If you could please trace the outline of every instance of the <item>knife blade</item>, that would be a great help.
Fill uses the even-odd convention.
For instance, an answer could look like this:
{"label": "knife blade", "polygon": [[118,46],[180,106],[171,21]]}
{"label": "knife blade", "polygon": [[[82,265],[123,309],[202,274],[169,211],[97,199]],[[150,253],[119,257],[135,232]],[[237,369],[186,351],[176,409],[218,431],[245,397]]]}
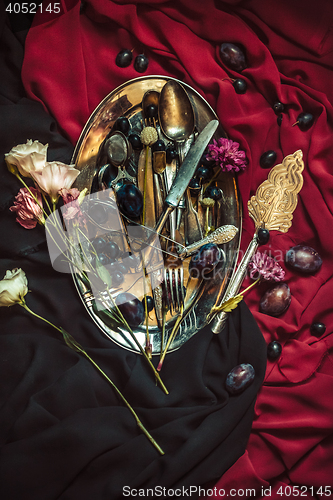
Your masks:
{"label": "knife blade", "polygon": [[164,211],[155,227],[155,231],[159,233],[163,227],[170,213],[176,208],[196,170],[198,164],[203,153],[211,138],[215,132],[219,124],[218,120],[211,120],[206,126],[199,135],[186,156],[174,180],[170,190],[165,200],[166,209]]}
{"label": "knife blade", "polygon": [[[154,182],[154,175],[152,164],[152,152],[150,148],[147,153],[144,149],[140,154],[138,164],[138,187],[142,193],[144,193],[145,181],[145,170],[147,179],[146,186],[146,204],[144,216],[144,225],[148,228],[153,228],[155,223],[155,211]],[[161,284],[163,281],[163,271],[164,265],[163,256],[161,251],[157,251],[155,252],[151,252],[151,259],[149,263],[149,267],[146,271],[154,301],[154,307],[158,326],[161,327],[163,317],[162,298],[163,290]],[[147,239],[149,233],[147,231]]]}
{"label": "knife blade", "polygon": [[200,134],[195,142],[191,147],[184,160],[180,168],[168,194],[165,200],[166,205],[174,207],[177,207],[179,202],[196,170],[198,164],[202,155],[212,136],[215,132],[219,124],[218,120],[211,120],[206,126]]}

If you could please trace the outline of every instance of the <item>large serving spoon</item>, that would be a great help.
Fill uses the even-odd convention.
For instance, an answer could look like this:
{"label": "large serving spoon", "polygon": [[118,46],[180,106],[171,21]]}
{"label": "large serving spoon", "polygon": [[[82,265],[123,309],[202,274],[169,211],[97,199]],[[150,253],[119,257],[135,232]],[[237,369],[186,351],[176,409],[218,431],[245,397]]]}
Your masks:
{"label": "large serving spoon", "polygon": [[[186,91],[181,84],[174,80],[169,80],[163,87],[160,94],[158,112],[160,126],[165,136],[170,140],[177,144],[179,160],[180,166],[183,160],[183,148],[187,140],[193,135],[195,123],[194,111],[190,100]],[[202,231],[198,216],[193,207],[188,187],[184,193],[186,206],[185,221],[185,235],[187,244],[194,243],[202,238]],[[185,208],[181,201],[178,208]]]}
{"label": "large serving spoon", "polygon": [[195,123],[193,107],[185,90],[181,84],[174,80],[169,80],[163,87],[160,94],[158,113],[160,126],[165,136],[179,145],[184,143],[190,136],[193,132]]}

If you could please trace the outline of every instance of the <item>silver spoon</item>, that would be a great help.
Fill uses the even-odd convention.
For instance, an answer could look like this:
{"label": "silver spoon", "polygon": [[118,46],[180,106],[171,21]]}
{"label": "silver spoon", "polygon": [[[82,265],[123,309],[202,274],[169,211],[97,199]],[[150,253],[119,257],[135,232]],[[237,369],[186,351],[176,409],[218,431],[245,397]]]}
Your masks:
{"label": "silver spoon", "polygon": [[[176,143],[178,148],[179,162],[181,164],[183,160],[183,147],[185,143],[193,134],[195,122],[193,107],[186,91],[181,84],[174,80],[169,80],[162,89],[160,95],[158,113],[160,126],[165,136]],[[184,193],[186,206],[185,219],[185,234],[186,244],[191,244],[198,240],[202,239],[202,231],[197,212],[194,210],[190,194],[188,187]],[[181,201],[178,208],[185,208]]]}
{"label": "silver spoon", "polygon": [[[132,153],[132,147],[127,138],[123,133],[119,131],[114,131],[109,137],[106,141],[104,146],[104,150],[110,164],[118,168],[118,173],[116,177],[111,184],[114,188],[121,179],[127,180],[133,183],[136,183],[136,179],[128,174],[125,168],[125,165]],[[99,185],[102,190],[103,188],[103,181],[102,181],[104,173],[108,167],[108,165],[104,165],[100,170],[98,175]]]}

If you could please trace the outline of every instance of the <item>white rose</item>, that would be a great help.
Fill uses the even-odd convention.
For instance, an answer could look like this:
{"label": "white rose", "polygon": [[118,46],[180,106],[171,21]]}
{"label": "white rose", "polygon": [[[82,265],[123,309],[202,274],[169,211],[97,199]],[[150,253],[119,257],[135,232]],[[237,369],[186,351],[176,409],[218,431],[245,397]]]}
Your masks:
{"label": "white rose", "polygon": [[11,166],[16,166],[22,176],[27,177],[31,177],[31,172],[41,172],[45,166],[48,144],[44,145],[37,141],[33,141],[29,139],[26,144],[21,144],[13,147],[9,153],[5,154],[5,159],[10,171],[12,171]]}
{"label": "white rose", "polygon": [[22,269],[15,268],[11,271],[7,269],[5,277],[0,281],[0,307],[6,306],[8,307],[24,301],[24,297],[28,292],[28,282],[25,273]]}

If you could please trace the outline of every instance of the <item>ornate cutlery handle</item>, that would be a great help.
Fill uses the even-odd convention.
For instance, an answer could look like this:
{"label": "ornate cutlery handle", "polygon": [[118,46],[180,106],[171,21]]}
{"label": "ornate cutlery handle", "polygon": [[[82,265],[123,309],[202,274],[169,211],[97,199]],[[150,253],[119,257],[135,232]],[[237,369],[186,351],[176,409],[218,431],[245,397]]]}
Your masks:
{"label": "ornate cutlery handle", "polygon": [[190,255],[197,251],[200,247],[208,243],[214,243],[218,245],[221,244],[226,243],[230,241],[234,238],[238,231],[236,227],[232,225],[226,225],[220,227],[206,237],[186,247],[180,249],[179,254],[179,258],[185,258]]}
{"label": "ornate cutlery handle", "polygon": [[[237,294],[246,275],[248,265],[258,246],[257,234],[255,234],[248,247],[239,265],[228,286],[224,297],[223,298],[224,302]],[[227,318],[227,313],[223,311],[217,314],[211,329],[213,333],[217,333],[221,332],[223,328]]]}

